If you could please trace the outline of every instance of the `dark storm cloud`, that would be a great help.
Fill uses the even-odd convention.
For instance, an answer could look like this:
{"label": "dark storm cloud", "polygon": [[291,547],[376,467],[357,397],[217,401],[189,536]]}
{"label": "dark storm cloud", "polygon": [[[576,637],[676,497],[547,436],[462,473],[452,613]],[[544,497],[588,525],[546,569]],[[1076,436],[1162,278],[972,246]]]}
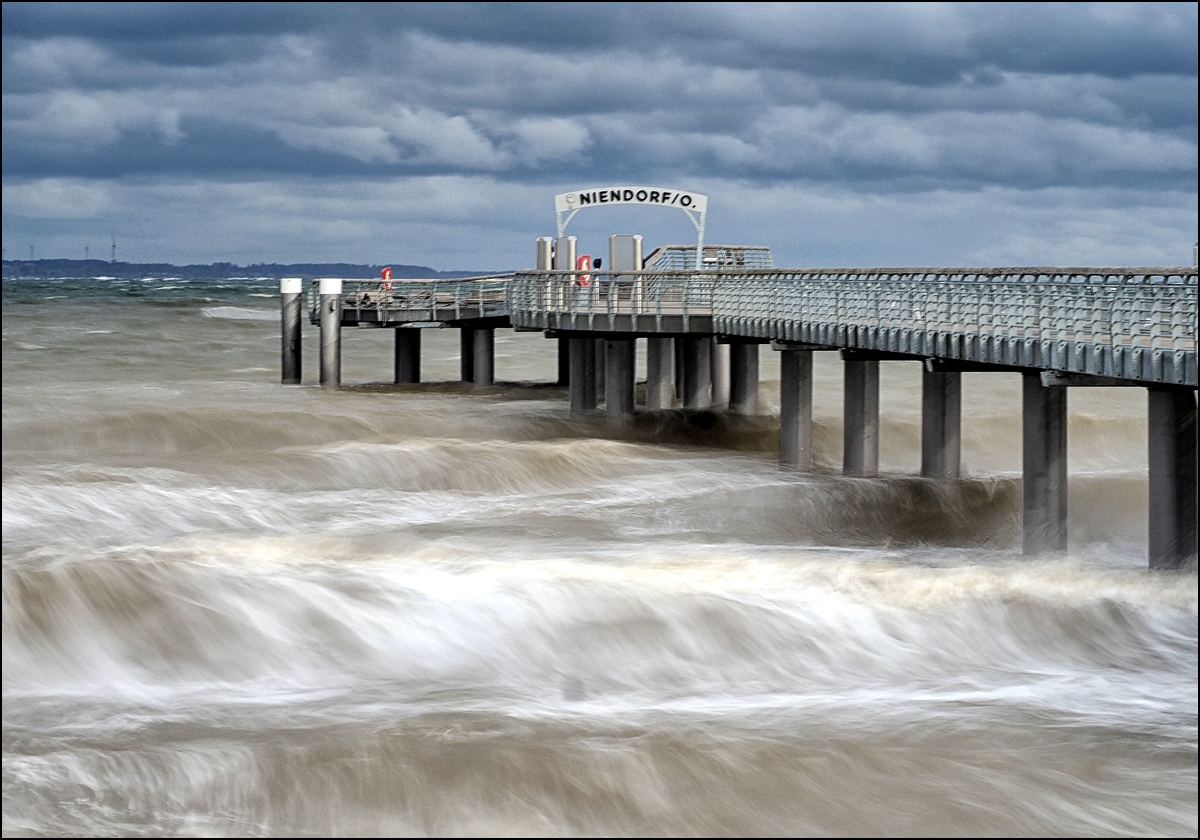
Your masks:
{"label": "dark storm cloud", "polygon": [[456,178],[439,184],[548,189],[570,183],[617,181],[744,184],[755,189],[832,189],[863,195],[1000,190],[1107,189],[1195,194],[1197,145],[1197,14],[1195,4],[429,4],[3,4],[3,159],[7,224],[19,221],[21,206],[40,213],[69,180],[87,186],[136,178],[145,183],[258,182],[341,185]]}

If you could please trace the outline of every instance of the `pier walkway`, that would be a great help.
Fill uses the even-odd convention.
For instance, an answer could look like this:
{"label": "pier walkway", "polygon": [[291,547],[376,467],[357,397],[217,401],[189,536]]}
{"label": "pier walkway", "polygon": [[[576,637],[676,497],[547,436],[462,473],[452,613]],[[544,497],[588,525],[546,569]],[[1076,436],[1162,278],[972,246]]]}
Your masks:
{"label": "pier walkway", "polygon": [[[419,382],[420,329],[447,326],[462,330],[462,379],[486,386],[493,381],[493,329],[509,326],[558,338],[559,384],[569,385],[572,415],[593,413],[603,401],[605,415],[616,421],[635,412],[634,341],[647,338],[646,410],[674,407],[757,413],[759,345],[781,352],[780,462],[791,469],[812,466],[812,352],[838,351],[845,364],[843,472],[864,478],[877,474],[879,361],[910,360],[923,365],[921,474],[934,480],[959,478],[962,372],[1009,372],[1023,375],[1023,547],[1027,553],[1066,549],[1066,397],[1069,387],[1145,387],[1148,391],[1150,490],[1150,566],[1171,569],[1194,563],[1197,552],[1197,269],[1193,267],[1071,267],[641,271],[641,237],[613,237],[608,272],[551,270],[556,249],[574,266],[574,237],[561,237],[554,250],[548,237],[538,241],[538,270],[457,281],[318,281],[309,292],[309,318],[321,327],[321,385],[340,385],[340,328],[348,325],[395,328],[395,382]],[[284,280],[283,381],[299,383],[301,281]]]}

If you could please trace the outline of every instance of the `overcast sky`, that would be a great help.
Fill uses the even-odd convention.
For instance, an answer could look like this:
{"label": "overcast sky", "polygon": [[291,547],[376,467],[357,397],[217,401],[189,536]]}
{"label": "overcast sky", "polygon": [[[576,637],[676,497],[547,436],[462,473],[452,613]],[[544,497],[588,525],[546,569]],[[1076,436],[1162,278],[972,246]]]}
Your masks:
{"label": "overcast sky", "polygon": [[[537,236],[554,234],[553,195],[573,188],[645,184],[709,194],[707,242],[769,245],[782,266],[1176,265],[1190,262],[1197,233],[1197,4],[584,4],[91,4],[3,3],[3,240],[6,258],[51,257],[107,256],[115,234],[118,258],[130,261],[419,263],[446,270],[532,267]],[[695,240],[686,215],[669,209],[602,207],[581,212],[570,225],[583,250],[606,255],[609,233],[643,233],[649,246]]]}

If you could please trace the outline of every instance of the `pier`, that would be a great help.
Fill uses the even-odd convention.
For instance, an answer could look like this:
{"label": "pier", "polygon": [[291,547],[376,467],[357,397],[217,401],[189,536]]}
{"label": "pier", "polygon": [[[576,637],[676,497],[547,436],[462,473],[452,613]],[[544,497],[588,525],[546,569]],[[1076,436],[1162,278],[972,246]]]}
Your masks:
{"label": "pier", "polygon": [[[420,382],[420,331],[433,327],[461,330],[461,380],[483,386],[492,384],[494,329],[537,331],[555,340],[560,384],[568,387],[571,417],[598,413],[620,423],[636,412],[675,408],[757,414],[759,350],[764,345],[781,354],[779,448],[782,469],[812,469],[812,353],[838,352],[844,367],[843,474],[869,480],[879,472],[879,361],[909,361],[922,366],[921,476],[950,482],[960,478],[961,376],[964,372],[1020,373],[1022,383],[1023,485],[1023,552],[1033,554],[1067,549],[1067,401],[1072,387],[1141,387],[1148,393],[1149,567],[1174,570],[1197,562],[1197,269],[1193,267],[1106,267],[648,270],[642,267],[642,237],[612,236],[607,271],[577,270],[575,237],[539,238],[536,270],[456,281],[315,281],[308,291],[308,320],[320,326],[320,384],[340,386],[340,329],[364,326],[395,329],[395,383]],[[282,280],[283,383],[300,382],[301,282]],[[647,374],[644,405],[636,405],[635,342],[646,339]]]}

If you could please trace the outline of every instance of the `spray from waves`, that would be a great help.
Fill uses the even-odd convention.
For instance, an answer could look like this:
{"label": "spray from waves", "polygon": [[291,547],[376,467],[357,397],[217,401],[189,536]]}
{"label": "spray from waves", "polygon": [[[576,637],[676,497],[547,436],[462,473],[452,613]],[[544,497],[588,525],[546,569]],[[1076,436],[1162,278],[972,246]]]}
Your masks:
{"label": "spray from waves", "polygon": [[214,318],[231,320],[278,321],[281,316],[279,310],[266,310],[232,306],[214,306],[201,308],[201,315],[206,318]]}
{"label": "spray from waves", "polygon": [[[349,723],[311,731],[284,726],[238,742],[220,728],[158,729],[156,745],[133,749],[97,739],[12,762],[6,772],[6,829],[41,825],[36,816],[55,800],[55,823],[64,833],[329,835],[732,835],[1021,834],[1025,835],[1131,833],[1187,835],[1194,822],[1176,803],[1189,792],[1178,767],[1187,757],[1166,755],[1146,770],[1129,756],[1139,750],[1133,738],[1114,739],[1100,761],[1079,759],[1070,739],[1059,734],[1037,737],[1014,727],[966,727],[954,734],[940,728],[885,736],[832,732],[820,726],[800,725],[788,736],[733,738],[696,720],[656,726],[561,722],[537,726],[497,713],[428,714],[396,723]],[[1133,792],[1157,771],[1163,776],[1144,793]],[[1011,773],[1011,761],[1024,755],[1023,772]]]}
{"label": "spray from waves", "polygon": [[[640,707],[738,705],[876,706],[881,692],[924,704],[949,696],[1004,705],[1030,703],[1070,719],[1078,702],[1142,709],[1135,717],[1147,725],[1170,722],[1176,703],[1196,700],[1196,686],[1184,667],[1173,681],[1147,683],[1143,676],[1187,663],[1195,672],[1196,596],[1193,582],[1113,573],[1097,580],[1070,563],[1011,565],[909,575],[900,564],[871,562],[848,574],[846,558],[814,552],[786,563],[736,555],[688,565],[645,557],[628,569],[586,563],[534,562],[524,567],[487,560],[464,565],[447,554],[441,563],[245,568],[125,554],[27,564],[4,570],[4,690],[44,692],[86,684],[115,698],[138,696],[140,702],[204,702],[196,691],[233,694],[249,684],[310,692],[355,691],[386,686],[392,700],[425,711],[439,690],[531,714],[567,710],[581,698],[606,701],[590,713],[619,719]],[[1117,680],[1124,696],[1107,696]]]}

